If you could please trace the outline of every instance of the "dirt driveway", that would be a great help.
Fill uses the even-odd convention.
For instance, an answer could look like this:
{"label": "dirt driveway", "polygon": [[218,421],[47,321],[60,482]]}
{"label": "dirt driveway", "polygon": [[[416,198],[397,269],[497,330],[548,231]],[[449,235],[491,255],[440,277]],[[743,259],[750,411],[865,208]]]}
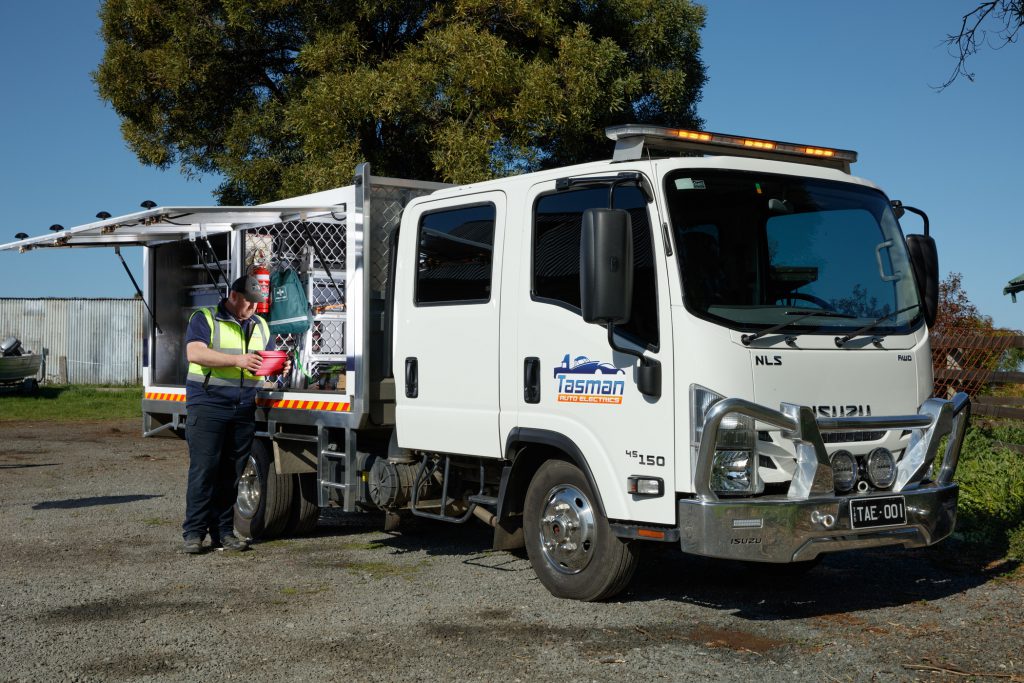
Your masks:
{"label": "dirt driveway", "polygon": [[744,568],[682,556],[672,548],[652,546],[630,588],[614,603],[584,604],[554,599],[535,579],[527,561],[518,555],[489,551],[489,536],[482,525],[413,524],[394,534],[382,533],[380,517],[364,515],[325,514],[315,536],[262,544],[244,555],[215,552],[190,557],[178,553],[187,459],[182,440],[140,438],[138,421],[65,425],[0,423],[0,680],[159,680],[548,681],[698,680],[713,681],[1024,680],[1024,573],[960,553],[953,543],[926,551],[895,551],[834,555],[800,579],[780,579]]}

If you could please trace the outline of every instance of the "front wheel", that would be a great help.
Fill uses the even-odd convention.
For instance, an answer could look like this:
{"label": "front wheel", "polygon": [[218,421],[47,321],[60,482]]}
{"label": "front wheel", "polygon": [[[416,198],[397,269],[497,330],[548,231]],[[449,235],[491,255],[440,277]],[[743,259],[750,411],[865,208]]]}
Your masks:
{"label": "front wheel", "polygon": [[552,460],[542,465],[532,480],[527,492],[524,510],[524,530],[527,553],[536,574],[543,585],[556,597],[590,601],[606,599],[622,591],[630,581],[638,563],[638,549],[634,543],[620,539],[613,534],[607,520],[595,504],[596,499],[586,478],[578,468],[566,461]]}
{"label": "front wheel", "polygon": [[278,475],[275,468],[272,446],[267,439],[254,439],[252,450],[240,479],[234,511],[234,528],[242,537],[259,540],[270,540],[282,534],[289,520],[294,494],[294,478],[292,474]]}

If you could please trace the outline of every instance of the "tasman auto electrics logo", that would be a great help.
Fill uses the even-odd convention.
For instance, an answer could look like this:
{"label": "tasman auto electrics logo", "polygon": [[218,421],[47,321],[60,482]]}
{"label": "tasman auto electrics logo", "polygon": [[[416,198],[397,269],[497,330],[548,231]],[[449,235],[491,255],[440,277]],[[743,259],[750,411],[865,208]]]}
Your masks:
{"label": "tasman auto electrics logo", "polygon": [[608,378],[599,376],[625,375],[624,370],[607,363],[591,360],[585,356],[577,356],[571,359],[571,354],[566,354],[558,367],[554,368],[554,376],[558,381],[557,402],[609,404],[622,404],[625,383],[623,379]]}

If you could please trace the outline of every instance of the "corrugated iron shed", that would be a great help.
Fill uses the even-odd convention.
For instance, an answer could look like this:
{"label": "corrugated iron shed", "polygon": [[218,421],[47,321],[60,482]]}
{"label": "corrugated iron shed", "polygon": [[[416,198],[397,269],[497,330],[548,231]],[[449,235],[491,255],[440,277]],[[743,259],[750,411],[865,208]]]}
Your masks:
{"label": "corrugated iron shed", "polygon": [[23,348],[36,353],[46,353],[43,381],[56,382],[62,379],[62,365],[65,369],[69,384],[95,384],[134,385],[141,384],[142,341],[145,310],[141,299],[122,299],[0,298],[0,338],[14,336],[21,340]]}

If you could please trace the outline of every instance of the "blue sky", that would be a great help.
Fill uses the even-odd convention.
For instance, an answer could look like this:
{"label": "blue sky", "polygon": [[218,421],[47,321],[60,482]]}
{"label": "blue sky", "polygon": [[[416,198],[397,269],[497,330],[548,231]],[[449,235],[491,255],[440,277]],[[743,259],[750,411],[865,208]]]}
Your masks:
{"label": "blue sky", "polygon": [[[1024,151],[1024,44],[981,52],[969,64],[976,82],[959,81],[940,94],[930,88],[946,79],[955,64],[940,41],[976,2],[946,0],[891,2],[864,0],[857,2],[711,2],[702,53],[710,75],[699,110],[708,130],[858,150],[860,159],[853,172],[877,183],[892,197],[929,212],[943,272],[961,271],[968,296],[1001,327],[1024,328],[1024,301],[1014,305],[1000,292],[1009,279],[1024,271],[1024,220],[1015,203],[1024,190],[1020,165]],[[133,211],[147,198],[166,205],[209,204],[216,179],[187,180],[175,169],[160,171],[140,165],[122,143],[117,115],[98,99],[89,75],[102,56],[96,3],[83,0],[35,0],[30,3],[0,2],[0,24],[6,31],[0,46],[0,90],[4,95],[0,111],[0,206],[0,243],[13,239],[14,233],[42,234],[52,222],[69,227],[87,222],[101,209],[116,215]],[[0,253],[0,296],[129,296],[133,289],[115,257],[108,250],[55,250],[28,254]],[[142,271],[139,249],[125,252],[137,276]],[[905,232],[917,232],[920,224],[911,215],[903,220]]]}

